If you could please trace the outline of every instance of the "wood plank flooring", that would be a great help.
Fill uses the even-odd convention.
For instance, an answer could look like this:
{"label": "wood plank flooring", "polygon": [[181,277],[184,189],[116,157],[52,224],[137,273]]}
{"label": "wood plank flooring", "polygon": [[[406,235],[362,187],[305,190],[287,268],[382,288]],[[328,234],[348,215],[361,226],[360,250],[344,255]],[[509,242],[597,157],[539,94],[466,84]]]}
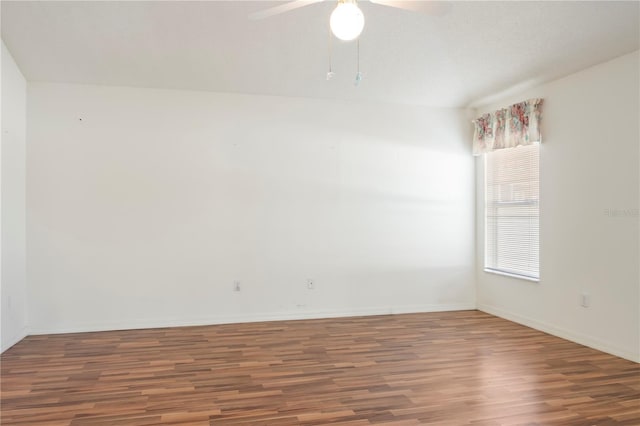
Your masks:
{"label": "wood plank flooring", "polygon": [[476,311],[451,312],[121,331],[27,337],[1,356],[1,425],[280,425],[410,425],[421,424],[461,426],[466,425],[640,425],[640,365],[606,354]]}

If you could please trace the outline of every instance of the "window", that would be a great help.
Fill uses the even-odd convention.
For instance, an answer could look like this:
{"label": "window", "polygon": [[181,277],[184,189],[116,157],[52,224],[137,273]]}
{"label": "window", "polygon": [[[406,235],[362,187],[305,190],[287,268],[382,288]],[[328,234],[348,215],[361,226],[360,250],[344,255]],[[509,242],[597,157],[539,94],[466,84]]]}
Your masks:
{"label": "window", "polygon": [[501,149],[485,154],[485,216],[486,220],[485,233],[485,271],[503,273],[536,280],[539,278],[539,144],[535,144],[513,148]]}

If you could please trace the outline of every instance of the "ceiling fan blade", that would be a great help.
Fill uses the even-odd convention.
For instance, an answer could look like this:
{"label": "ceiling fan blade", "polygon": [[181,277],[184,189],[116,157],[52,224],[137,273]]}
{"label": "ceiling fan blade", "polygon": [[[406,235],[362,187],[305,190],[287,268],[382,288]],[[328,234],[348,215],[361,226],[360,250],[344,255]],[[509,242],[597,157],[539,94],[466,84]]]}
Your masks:
{"label": "ceiling fan blade", "polygon": [[391,7],[412,11],[435,16],[441,16],[447,13],[451,9],[451,4],[443,1],[421,0],[370,0],[371,3]]}
{"label": "ceiling fan blade", "polygon": [[295,0],[283,4],[250,14],[249,17],[250,20],[257,20],[264,19],[269,17],[287,12],[312,4],[320,2],[325,0]]}

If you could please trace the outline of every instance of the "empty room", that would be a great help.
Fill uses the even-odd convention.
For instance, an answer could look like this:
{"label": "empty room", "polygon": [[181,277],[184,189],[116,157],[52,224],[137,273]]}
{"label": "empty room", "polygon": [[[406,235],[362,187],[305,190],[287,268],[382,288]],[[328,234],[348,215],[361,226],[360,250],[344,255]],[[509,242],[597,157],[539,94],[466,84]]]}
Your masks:
{"label": "empty room", "polygon": [[25,426],[274,425],[425,425],[462,426],[568,425],[583,426],[640,425],[640,1],[431,1],[427,0],[159,1],[1,1],[1,107],[0,424]]}

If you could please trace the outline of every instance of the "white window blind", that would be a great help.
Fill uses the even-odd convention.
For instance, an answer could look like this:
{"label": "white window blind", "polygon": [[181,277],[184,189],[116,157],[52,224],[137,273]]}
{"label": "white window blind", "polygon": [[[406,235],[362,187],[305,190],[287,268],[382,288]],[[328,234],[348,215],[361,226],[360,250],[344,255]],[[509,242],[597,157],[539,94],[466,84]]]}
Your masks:
{"label": "white window blind", "polygon": [[515,148],[501,149],[485,154],[485,192],[486,210],[485,243],[485,270],[517,275],[535,279],[539,279],[539,143]]}

